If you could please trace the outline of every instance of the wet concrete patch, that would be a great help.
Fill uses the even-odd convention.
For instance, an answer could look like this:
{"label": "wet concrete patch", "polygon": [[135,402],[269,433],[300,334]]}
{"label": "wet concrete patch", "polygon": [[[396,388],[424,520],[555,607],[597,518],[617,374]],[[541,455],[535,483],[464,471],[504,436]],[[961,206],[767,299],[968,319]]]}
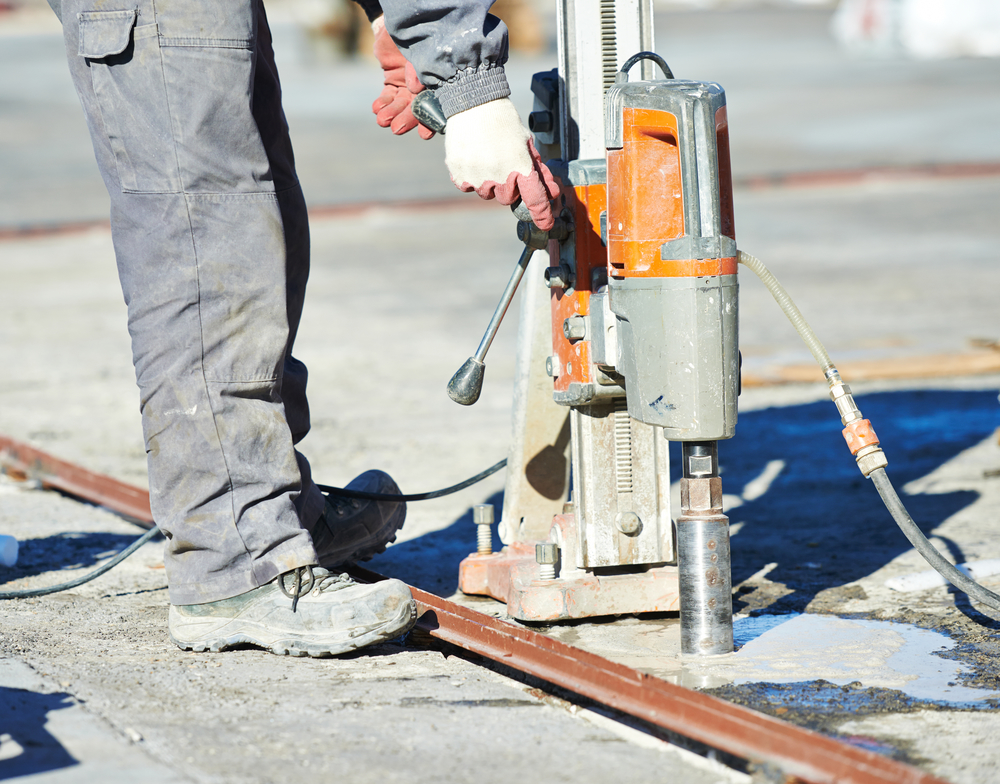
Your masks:
{"label": "wet concrete patch", "polygon": [[857,682],[865,687],[897,690],[916,700],[954,704],[971,704],[1000,697],[996,690],[969,687],[960,681],[972,671],[969,665],[941,656],[956,647],[956,642],[945,634],[909,623],[808,614],[739,619],[734,626],[735,637],[743,646],[732,656],[705,669],[713,675],[729,679],[737,686],[750,683],[791,684],[821,681],[842,685]]}
{"label": "wet concrete patch", "polygon": [[968,711],[995,710],[1000,707],[1000,702],[994,699],[956,703],[938,700],[927,700],[915,698],[900,690],[865,686],[859,681],[843,684],[835,684],[822,679],[812,681],[793,683],[756,683],[734,684],[703,690],[707,693],[814,729],[829,730],[845,719],[878,714],[908,713],[925,710],[950,710]]}
{"label": "wet concrete patch", "polygon": [[921,625],[870,618],[845,618],[812,614],[760,615],[736,619],[734,631],[739,651],[704,669],[714,678],[729,677],[732,683],[702,690],[721,698],[837,738],[848,743],[918,765],[927,764],[921,741],[901,735],[888,737],[873,725],[860,732],[853,726],[867,717],[888,717],[906,714],[946,713],[950,714],[997,713],[1000,705],[996,674],[997,658],[986,653],[998,644],[990,630],[966,618],[930,629],[927,615],[912,613]]}
{"label": "wet concrete patch", "polygon": [[947,613],[933,614],[905,607],[896,609],[893,614],[893,620],[901,621],[946,635],[953,641],[953,645],[937,654],[942,658],[956,661],[965,666],[959,671],[958,682],[966,687],[1000,692],[1000,622],[976,611],[962,594],[956,594],[955,603]]}
{"label": "wet concrete patch", "polygon": [[809,682],[779,684],[771,683],[732,684],[704,691],[714,696],[831,736],[853,745],[918,765],[924,760],[915,745],[894,739],[892,743],[870,736],[840,732],[841,725],[848,721],[871,715],[911,713],[929,709],[954,709],[951,704],[918,700],[898,690],[862,686],[860,682],[838,685],[821,679]]}

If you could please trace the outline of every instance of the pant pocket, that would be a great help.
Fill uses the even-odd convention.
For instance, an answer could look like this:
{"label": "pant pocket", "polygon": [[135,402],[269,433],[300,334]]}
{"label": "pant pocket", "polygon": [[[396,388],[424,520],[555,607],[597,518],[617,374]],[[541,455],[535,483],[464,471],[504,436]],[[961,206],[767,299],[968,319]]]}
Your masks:
{"label": "pant pocket", "polygon": [[165,89],[156,24],[137,25],[138,15],[136,9],[109,11],[87,11],[79,14],[79,56],[86,59],[109,143],[115,159],[122,192],[179,192],[180,186],[168,100]]}

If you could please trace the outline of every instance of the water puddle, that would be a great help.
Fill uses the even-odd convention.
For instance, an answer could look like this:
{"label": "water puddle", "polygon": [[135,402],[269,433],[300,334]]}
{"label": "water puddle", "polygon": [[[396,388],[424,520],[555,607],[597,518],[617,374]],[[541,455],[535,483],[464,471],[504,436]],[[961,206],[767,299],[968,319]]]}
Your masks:
{"label": "water puddle", "polygon": [[680,656],[679,620],[675,617],[652,619],[622,618],[612,622],[558,625],[545,630],[550,636],[685,687],[706,691],[762,709],[772,702],[779,710],[810,710],[817,713],[834,712],[859,715],[878,710],[911,710],[917,704],[993,710],[998,707],[991,699],[1000,699],[998,691],[962,685],[963,675],[976,673],[971,666],[939,655],[957,647],[956,641],[944,634],[910,624],[805,613],[734,618],[735,654],[704,658]]}
{"label": "water puddle", "polygon": [[936,654],[954,648],[955,642],[945,635],[909,624],[884,621],[845,619],[826,615],[795,614],[779,616],[762,616],[736,619],[734,633],[739,650],[733,654],[693,668],[714,681],[724,680],[737,686],[750,683],[799,684],[821,680],[840,686],[859,683],[863,686],[898,690],[915,699],[959,703],[975,702],[1000,696],[994,691],[966,687],[959,684],[961,674],[971,672],[969,667]]}

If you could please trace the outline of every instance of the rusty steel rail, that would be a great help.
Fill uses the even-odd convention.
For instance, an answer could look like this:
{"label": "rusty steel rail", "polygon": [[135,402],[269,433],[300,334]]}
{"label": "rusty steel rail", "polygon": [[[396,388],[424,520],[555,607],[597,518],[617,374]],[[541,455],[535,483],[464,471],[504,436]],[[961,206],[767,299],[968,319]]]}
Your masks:
{"label": "rusty steel rail", "polygon": [[147,529],[153,526],[153,519],[150,508],[148,491],[120,481],[106,475],[98,474],[48,454],[31,446],[0,435],[0,470],[16,479],[39,481],[45,487],[52,488],[108,508],[130,518]]}
{"label": "rusty steel rail", "polygon": [[[945,784],[943,780],[879,754],[860,749],[738,705],[657,678],[509,622],[505,622],[411,587],[420,610],[417,626],[430,635],[670,731],[741,758],[777,765],[791,780],[827,784],[851,782],[857,784]],[[357,566],[351,571],[362,579],[377,580],[386,578]]]}
{"label": "rusty steel rail", "polygon": [[[778,766],[789,780],[825,784],[947,784],[943,780],[874,752],[860,749],[752,710],[665,681],[522,627],[469,609],[410,586],[419,607],[418,628],[432,636],[682,736],[747,760]],[[42,484],[99,504],[151,524],[147,491],[81,468],[0,435],[0,468],[16,478],[37,478]],[[381,575],[356,566],[352,571],[359,579],[370,581],[386,579]]]}

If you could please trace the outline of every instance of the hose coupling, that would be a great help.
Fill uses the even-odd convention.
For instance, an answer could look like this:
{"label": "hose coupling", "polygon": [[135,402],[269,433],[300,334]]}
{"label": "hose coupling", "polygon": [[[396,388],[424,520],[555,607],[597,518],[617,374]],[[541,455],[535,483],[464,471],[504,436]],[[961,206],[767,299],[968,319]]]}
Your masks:
{"label": "hose coupling", "polygon": [[855,402],[849,386],[843,381],[835,368],[830,368],[826,373],[830,389],[830,395],[840,414],[842,423],[845,427],[849,424],[862,419],[861,412]]}
{"label": "hose coupling", "polygon": [[862,473],[867,479],[875,470],[887,467],[888,461],[884,452],[878,445],[871,445],[860,450],[855,456],[857,465]]}
{"label": "hose coupling", "polygon": [[875,469],[884,468],[888,465],[887,457],[880,447],[878,438],[868,419],[854,421],[843,429],[843,435],[851,452],[855,457],[858,467],[867,478]]}
{"label": "hose coupling", "polygon": [[872,472],[888,465],[887,457],[879,445],[879,440],[869,420],[863,418],[859,408],[855,402],[849,387],[843,381],[834,367],[825,372],[830,385],[830,395],[837,408],[844,426],[842,433],[851,452],[855,457],[857,465],[865,477],[869,477]]}

